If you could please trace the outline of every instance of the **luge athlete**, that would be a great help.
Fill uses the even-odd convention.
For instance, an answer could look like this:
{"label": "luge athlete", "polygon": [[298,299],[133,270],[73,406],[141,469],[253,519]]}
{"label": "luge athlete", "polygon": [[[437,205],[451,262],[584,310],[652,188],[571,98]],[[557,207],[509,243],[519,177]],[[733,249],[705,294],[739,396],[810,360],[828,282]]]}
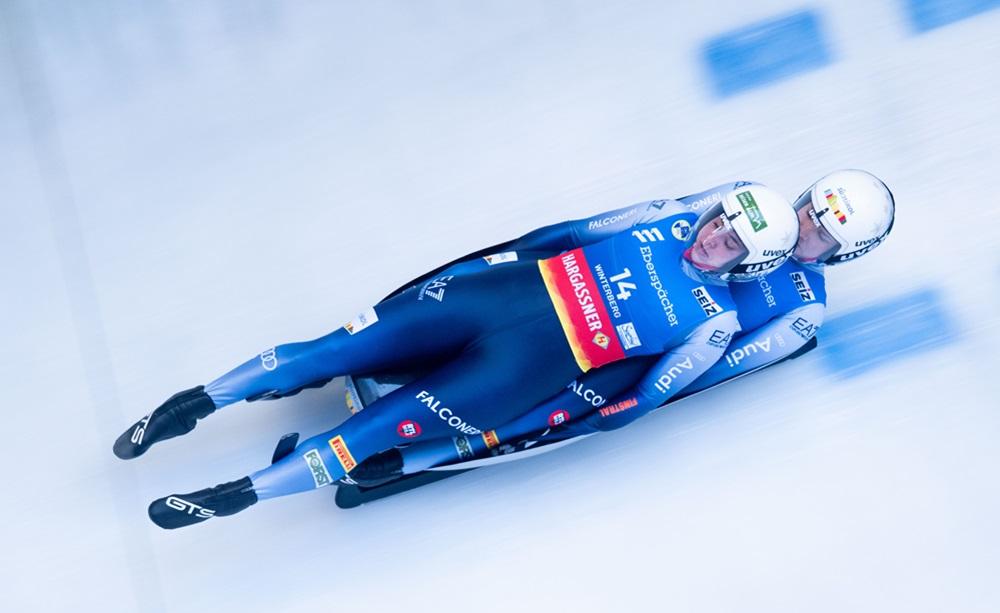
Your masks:
{"label": "luge athlete", "polygon": [[[734,337],[723,358],[683,390],[690,394],[753,371],[791,355],[813,337],[823,322],[826,299],[824,268],[857,259],[882,243],[892,229],[895,207],[891,192],[880,179],[863,170],[841,170],[828,174],[804,191],[794,204],[799,220],[799,237],[791,259],[772,274],[757,278],[755,283],[731,283],[729,288],[737,308],[741,332]],[[430,467],[524,449],[523,442],[567,438],[620,427],[646,412],[628,396],[612,400],[633,386],[650,366],[649,357],[637,357],[591,372],[570,383],[567,389],[511,422],[479,436],[455,436],[450,440],[426,441],[380,453],[362,464],[350,479],[368,487],[402,475],[415,473]],[[697,212],[720,202],[729,192],[754,183],[740,182],[721,185],[677,200]],[[355,383],[366,388],[366,396],[389,392],[394,386],[381,383],[378,378],[358,378]],[[633,208],[604,213],[603,219],[635,220]],[[557,236],[566,231],[555,227],[538,231],[539,235]],[[545,245],[538,240],[521,243],[534,248]],[[573,231],[585,234],[589,229],[577,225]]]}
{"label": "luge athlete", "polygon": [[752,280],[780,266],[789,256],[798,234],[798,220],[788,201],[772,190],[756,185],[737,189],[700,217],[676,201],[659,200],[631,210],[637,222],[625,232],[601,218],[579,222],[596,230],[586,237],[561,233],[551,251],[561,254],[543,259],[503,263],[481,271],[446,276],[404,292],[364,312],[342,328],[313,341],[283,345],[268,350],[212,382],[177,394],[120,435],[113,448],[121,459],[137,457],[155,443],[191,431],[198,419],[239,400],[286,394],[334,376],[399,369],[431,361],[438,366],[328,432],[306,440],[283,459],[242,479],[191,493],[164,497],[150,504],[149,517],[163,528],[175,528],[242,511],[258,501],[322,487],[349,473],[366,457],[404,442],[484,433],[525,413],[583,373],[632,356],[658,356],[637,386],[637,398],[652,407],[665,401],[675,388],[673,367],[679,358],[691,363],[684,377],[695,377],[707,370],[722,354],[738,323],[726,280]]}

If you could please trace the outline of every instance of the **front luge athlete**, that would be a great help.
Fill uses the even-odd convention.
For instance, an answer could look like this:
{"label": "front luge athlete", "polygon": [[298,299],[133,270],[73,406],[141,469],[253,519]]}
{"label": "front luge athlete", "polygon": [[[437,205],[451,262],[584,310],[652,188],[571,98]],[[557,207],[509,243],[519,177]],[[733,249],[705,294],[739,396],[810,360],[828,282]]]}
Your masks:
{"label": "front luge athlete", "polygon": [[[839,170],[826,175],[803,192],[794,205],[800,224],[799,238],[790,260],[767,277],[759,277],[752,283],[731,283],[729,288],[736,305],[741,332],[734,337],[723,358],[683,390],[686,395],[748,373],[793,354],[812,338],[823,322],[826,299],[824,268],[859,258],[881,244],[891,231],[895,209],[892,194],[880,179],[863,170]],[[511,422],[479,436],[454,435],[450,440],[424,441],[378,454],[362,464],[349,480],[369,486],[432,467],[522,450],[539,442],[563,439],[619,427],[646,412],[629,402],[608,402],[612,398],[632,387],[650,365],[649,358],[640,357],[623,361],[586,374],[570,384],[564,391]],[[696,213],[718,202],[728,193],[752,182],[728,183],[678,200]],[[360,377],[353,381],[369,397],[387,393],[396,386],[382,378]],[[634,215],[617,211],[605,214],[605,219],[620,217],[632,219]],[[557,226],[540,230],[539,234],[558,235]],[[537,239],[528,246],[539,247]],[[628,421],[620,413],[630,413]],[[359,396],[353,404],[361,405]]]}
{"label": "front luge athlete", "polygon": [[[626,358],[657,355],[631,395],[636,403],[653,408],[668,399],[675,391],[704,372],[724,353],[726,342],[738,329],[737,315],[725,281],[756,278],[780,266],[789,256],[798,236],[798,219],[787,199],[760,185],[737,188],[700,216],[676,201],[655,201],[628,209],[638,223],[621,232],[607,219],[584,220],[577,225],[598,228],[583,239],[573,230],[560,235],[547,258],[506,263],[477,272],[449,275],[404,292],[359,315],[342,328],[316,340],[273,347],[212,382],[177,394],[120,435],[113,450],[122,459],[137,457],[155,443],[191,431],[198,419],[239,400],[284,394],[340,375],[401,369],[432,362],[438,366],[329,431],[305,441],[283,459],[242,479],[199,491],[162,498],[151,503],[148,515],[162,528],[176,528],[239,512],[259,501],[332,484],[371,455],[402,443],[486,432],[525,413],[583,373]],[[679,361],[687,365],[682,373],[675,372]]]}

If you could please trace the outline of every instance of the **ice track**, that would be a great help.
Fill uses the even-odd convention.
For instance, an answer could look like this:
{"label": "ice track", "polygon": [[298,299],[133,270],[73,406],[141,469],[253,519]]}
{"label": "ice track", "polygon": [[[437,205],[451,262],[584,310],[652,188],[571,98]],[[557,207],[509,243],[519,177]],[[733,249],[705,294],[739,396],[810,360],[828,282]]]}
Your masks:
{"label": "ice track", "polygon": [[[0,4],[0,194],[5,483],[0,521],[0,600],[5,611],[695,611],[699,612],[994,611],[1000,609],[998,317],[992,303],[1000,297],[1000,207],[995,196],[1000,146],[1000,15],[994,2],[709,3],[683,9],[658,2],[459,3],[75,2],[8,0]],[[817,352],[658,413],[635,425],[528,461],[477,471],[354,511],[336,510],[330,490],[261,504],[245,514],[174,532],[159,531],[144,515],[152,498],[235,479],[266,463],[280,434],[321,432],[346,415],[339,383],[278,402],[235,405],[135,462],[114,459],[110,444],[123,428],[175,391],[201,383],[276,342],[315,337],[341,324],[406,279],[463,253],[548,223],[652,198],[682,195],[731,179],[753,178],[794,196],[820,174],[841,166],[869,168],[891,184],[900,208],[894,234],[870,259],[829,273],[830,310]]]}

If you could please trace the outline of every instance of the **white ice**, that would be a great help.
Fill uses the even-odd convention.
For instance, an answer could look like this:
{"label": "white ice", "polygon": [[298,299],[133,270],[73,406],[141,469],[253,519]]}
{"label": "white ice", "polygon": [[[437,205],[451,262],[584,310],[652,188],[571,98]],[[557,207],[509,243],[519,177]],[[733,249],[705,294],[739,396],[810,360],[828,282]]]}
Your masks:
{"label": "white ice", "polygon": [[[697,52],[707,37],[802,6],[787,0],[700,3],[516,2],[72,2],[0,2],[0,336],[4,344],[0,607],[5,611],[695,611],[699,612],[1000,611],[1000,418],[995,301],[1000,299],[1000,177],[1000,10],[914,37],[901,14],[904,3],[818,2],[837,59],[829,67],[723,100],[711,96]],[[830,317],[916,288],[938,287],[957,330],[953,342],[844,378],[831,371],[821,351],[663,411],[634,425],[525,462],[481,470],[353,511],[338,510],[331,489],[264,503],[243,514],[168,533],[153,526],[144,515],[149,500],[238,478],[264,465],[281,433],[325,431],[345,416],[340,384],[274,403],[236,404],[133,463],[114,459],[110,444],[123,429],[175,391],[203,383],[274,343],[318,337],[346,321],[400,283],[448,259],[545,224],[657,197],[679,196],[736,178],[755,178],[793,197],[821,173],[841,166],[870,168],[892,184],[900,210],[890,241],[869,258],[829,273]]]}

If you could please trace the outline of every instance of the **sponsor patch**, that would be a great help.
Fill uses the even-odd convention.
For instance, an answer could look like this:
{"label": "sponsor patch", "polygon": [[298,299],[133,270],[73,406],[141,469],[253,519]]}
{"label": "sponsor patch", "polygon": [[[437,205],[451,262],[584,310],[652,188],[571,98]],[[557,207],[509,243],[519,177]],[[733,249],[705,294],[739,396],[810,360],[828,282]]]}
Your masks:
{"label": "sponsor patch", "polygon": [[413,438],[419,436],[422,431],[420,425],[416,422],[412,420],[406,420],[399,423],[397,427],[397,433],[404,438]]}
{"label": "sponsor patch", "polygon": [[817,326],[814,324],[803,318],[800,317],[791,323],[791,327],[794,332],[804,339],[807,340],[811,339],[815,334]]}
{"label": "sponsor patch", "polygon": [[[654,385],[661,393],[665,393],[670,390],[673,383],[683,372],[693,370],[693,362],[690,356],[688,356],[673,365],[664,373],[658,378]],[[699,360],[703,360],[703,357],[694,354]]]}
{"label": "sponsor patch", "polygon": [[827,204],[840,224],[846,224],[847,220],[846,216],[839,207],[839,203],[837,195],[830,189],[826,189],[824,192]]}
{"label": "sponsor patch", "polygon": [[766,276],[759,276],[757,279],[763,297],[769,308],[773,308],[777,306],[776,300],[773,295],[773,290],[768,281]]}
{"label": "sponsor patch", "polygon": [[599,414],[603,417],[607,417],[611,415],[626,411],[638,405],[638,401],[636,397],[632,397],[609,406],[599,409]]}
{"label": "sponsor patch", "polygon": [[603,349],[607,349],[610,343],[610,339],[607,335],[602,332],[598,331],[593,338],[593,343]]}
{"label": "sponsor patch", "polygon": [[674,237],[676,239],[680,241],[685,241],[690,236],[691,226],[689,222],[682,219],[674,222],[671,227],[671,233]]}
{"label": "sponsor patch", "polygon": [[268,371],[272,371],[276,369],[278,365],[276,354],[276,347],[271,347],[260,354],[261,366]]}
{"label": "sponsor patch", "polygon": [[501,443],[494,429],[486,432],[482,433],[482,437],[487,448],[491,449],[498,446]]}
{"label": "sponsor patch", "polygon": [[517,261],[518,259],[517,253],[512,251],[513,252],[507,252],[484,256],[484,260],[491,266],[504,263]]}
{"label": "sponsor patch", "polygon": [[767,228],[767,223],[756,202],[750,190],[738,193],[737,199],[747,216],[755,233]]}
{"label": "sponsor patch", "polygon": [[716,348],[725,349],[728,345],[731,339],[732,333],[716,329],[713,332],[707,341],[707,344]]}
{"label": "sponsor patch", "polygon": [[345,385],[345,404],[352,414],[356,414],[364,408],[356,388],[350,378],[347,378]]}
{"label": "sponsor patch", "polygon": [[302,456],[309,467],[316,487],[318,488],[328,485],[332,482],[332,477],[326,467],[318,450],[312,449]]}
{"label": "sponsor patch", "polygon": [[700,286],[690,290],[707,317],[710,317],[722,312],[721,307],[713,299],[704,286]]}
{"label": "sponsor patch", "polygon": [[552,412],[548,418],[548,422],[549,426],[554,427],[562,424],[568,422],[570,418],[570,414],[566,410],[560,409]]}
{"label": "sponsor patch", "polygon": [[175,496],[169,496],[165,501],[166,506],[174,510],[180,511],[189,515],[193,515],[200,518],[212,518],[215,514],[215,510],[204,507]]}
{"label": "sponsor patch", "polygon": [[805,302],[815,300],[815,296],[808,282],[804,273],[800,271],[796,271],[789,274],[802,301]]}
{"label": "sponsor patch", "polygon": [[575,380],[568,384],[567,389],[571,389],[578,396],[595,407],[599,407],[605,403],[606,399],[591,388],[584,387],[583,383]]}
{"label": "sponsor patch", "polygon": [[345,325],[343,326],[351,336],[378,322],[378,318],[374,308],[369,308],[369,309],[361,313]]}
{"label": "sponsor patch", "polygon": [[471,444],[467,437],[453,437],[453,441],[457,454],[458,452],[459,459],[467,459],[473,457],[474,453],[472,449]]}
{"label": "sponsor patch", "polygon": [[345,472],[350,472],[358,465],[340,434],[328,440],[328,442],[335,456],[342,466]]}
{"label": "sponsor patch", "polygon": [[151,417],[152,413],[150,413],[143,418],[137,425],[130,438],[131,442],[137,445],[141,445],[144,435],[145,429]]}
{"label": "sponsor patch", "polygon": [[655,227],[650,228],[644,228],[637,230],[633,230],[631,234],[642,243],[664,241],[664,237],[659,228]]}
{"label": "sponsor patch", "polygon": [[455,414],[453,410],[446,406],[442,406],[442,401],[437,399],[426,390],[423,390],[416,394],[415,398],[426,406],[442,420],[446,422],[449,426],[467,435],[473,435],[481,433],[481,430],[467,423],[460,416]]}
{"label": "sponsor patch", "polygon": [[422,301],[425,296],[429,297],[439,302],[443,302],[443,300],[448,281],[453,279],[454,275],[441,276],[430,281],[423,286],[418,296],[418,301]]}
{"label": "sponsor patch", "polygon": [[625,349],[629,349],[641,346],[641,342],[638,336],[633,323],[631,322],[627,322],[616,326],[617,333]]}
{"label": "sponsor patch", "polygon": [[[690,206],[693,210],[697,211],[706,206],[718,202],[722,199],[722,195],[719,191],[692,202]],[[742,185],[735,185],[734,188],[742,187]]]}
{"label": "sponsor patch", "polygon": [[[553,258],[538,261],[538,265],[550,297],[578,365],[585,372],[590,369],[624,357],[624,350],[617,338],[609,338],[605,331],[611,329],[611,316],[600,298],[600,289],[590,269],[582,248],[578,248]],[[594,350],[595,344],[603,351]]]}
{"label": "sponsor patch", "polygon": [[668,292],[664,286],[653,263],[653,258],[652,249],[648,246],[641,246],[639,250],[642,258],[650,281],[650,285],[655,292],[659,300],[668,324],[672,327],[679,325],[679,321],[677,316],[674,312],[674,306],[669,297]]}
{"label": "sponsor patch", "polygon": [[593,220],[588,223],[588,230],[596,230],[603,227],[620,222],[636,214],[638,209],[632,208],[625,212],[612,215],[597,220]]}
{"label": "sponsor patch", "polygon": [[766,336],[763,340],[750,343],[741,347],[738,347],[730,352],[725,357],[727,362],[731,368],[735,368],[745,359],[760,352],[769,353],[771,348],[771,338]]}

